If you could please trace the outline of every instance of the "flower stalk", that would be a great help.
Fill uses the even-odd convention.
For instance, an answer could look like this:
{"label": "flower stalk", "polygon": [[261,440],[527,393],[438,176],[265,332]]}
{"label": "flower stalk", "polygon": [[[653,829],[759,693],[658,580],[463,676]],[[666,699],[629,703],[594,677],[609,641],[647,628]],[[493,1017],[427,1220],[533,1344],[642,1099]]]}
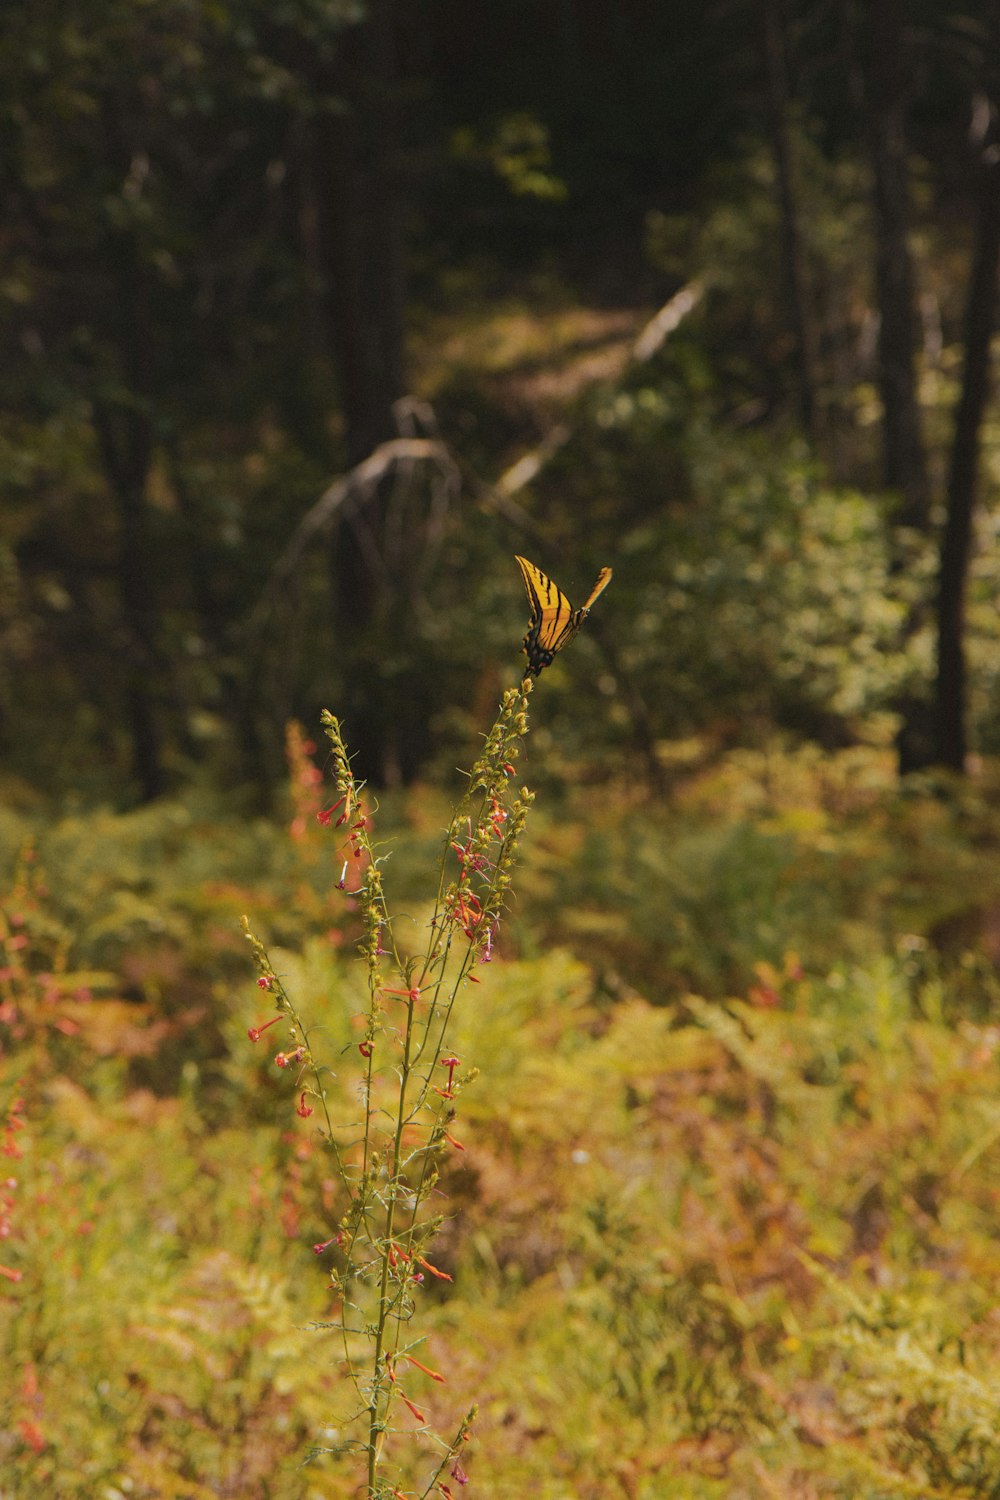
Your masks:
{"label": "flower stalk", "polygon": [[338,842],[336,887],[353,899],[360,922],[358,950],[366,972],[368,998],[362,1040],[342,1048],[358,1070],[361,1117],[343,1122],[332,1117],[332,1069],[313,1050],[319,1027],[309,1028],[260,942],[243,923],[274,1017],[249,1028],[252,1041],[281,1021],[289,1032],[277,1065],[296,1074],[296,1114],[314,1115],[336,1165],[344,1211],[315,1251],[333,1253],[330,1284],[338,1299],[336,1320],[346,1374],[356,1393],[351,1434],[334,1453],[362,1456],[367,1500],[405,1493],[396,1453],[401,1440],[412,1440],[414,1419],[422,1442],[433,1441],[441,1455],[415,1496],[447,1493],[447,1478],[465,1484],[467,1476],[457,1456],[468,1440],[476,1408],[469,1410],[450,1440],[436,1434],[433,1418],[396,1379],[402,1362],[416,1379],[444,1384],[446,1377],[410,1352],[422,1341],[412,1332],[422,1294],[430,1284],[446,1286],[453,1276],[427,1253],[443,1219],[432,1203],[442,1160],[465,1147],[451,1132],[461,1094],[475,1076],[448,1047],[449,1028],[467,983],[479,981],[474,969],[492,958],[532,794],[515,786],[515,763],[527,729],[531,677],[506,693],[444,836],[426,942],[417,957],[403,955],[397,944],[382,877],[385,857],[373,841],[373,815],[353,771],[338,719],[324,712],[335,792],[317,818]]}

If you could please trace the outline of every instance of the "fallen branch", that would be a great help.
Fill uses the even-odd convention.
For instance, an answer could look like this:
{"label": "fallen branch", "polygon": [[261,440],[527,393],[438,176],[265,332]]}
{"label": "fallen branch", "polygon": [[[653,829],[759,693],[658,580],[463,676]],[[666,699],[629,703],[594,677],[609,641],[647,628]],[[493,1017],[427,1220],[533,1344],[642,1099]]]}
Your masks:
{"label": "fallen branch", "polygon": [[251,632],[261,627],[296,574],[304,555],[315,540],[330,531],[342,514],[361,511],[388,478],[418,464],[426,464],[435,470],[448,488],[456,493],[462,485],[458,466],[446,444],[437,439],[407,438],[389,439],[377,447],[364,460],[332,483],[301,519],[274,566],[264,590],[247,623]]}
{"label": "fallen branch", "polygon": [[632,362],[645,362],[655,354],[669,336],[698,304],[705,292],[705,283],[699,280],[690,283],[678,291],[655,315],[645,326],[634,343],[632,350]]}
{"label": "fallen branch", "polygon": [[[667,338],[699,303],[705,293],[705,282],[692,281],[673,295],[645,325],[634,342],[619,374],[624,374],[630,365],[647,361],[658,351]],[[550,430],[536,447],[530,450],[503,472],[492,488],[499,500],[509,500],[533,481],[552,459],[573,437],[572,429],[561,423]],[[603,372],[593,376],[590,385],[605,377]]]}

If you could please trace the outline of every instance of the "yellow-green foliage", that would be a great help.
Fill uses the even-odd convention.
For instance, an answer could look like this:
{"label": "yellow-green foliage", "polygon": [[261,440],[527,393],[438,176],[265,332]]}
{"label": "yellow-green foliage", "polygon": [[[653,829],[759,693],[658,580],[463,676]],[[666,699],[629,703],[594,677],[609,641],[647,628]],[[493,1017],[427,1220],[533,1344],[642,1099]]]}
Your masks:
{"label": "yellow-green foliage", "polygon": [[[1000,1324],[995,1311],[1000,1154],[1000,1016],[989,954],[995,832],[988,778],[963,799],[893,794],[873,768],[773,756],[766,766],[745,756],[678,781],[670,815],[635,809],[609,789],[588,793],[589,834],[552,819],[497,954],[463,994],[453,1045],[478,1076],[463,1094],[440,1204],[447,1218],[433,1256],[456,1279],[426,1287],[421,1358],[448,1377],[440,1388],[412,1370],[406,1392],[444,1429],[477,1401],[481,1413],[465,1464],[483,1500],[597,1500],[619,1494],[631,1500],[872,1500],[990,1495],[1000,1470]],[[12,872],[2,905],[0,976],[0,1222],[0,1314],[0,1493],[5,1497],[345,1497],[356,1495],[356,1478],[309,1449],[336,1447],[344,1381],[330,1333],[327,1271],[310,1247],[333,1233],[341,1209],[313,1120],[296,1116],[294,1081],[272,1061],[284,1042],[277,1026],[254,1048],[246,1029],[271,1013],[247,966],[235,982],[238,906],[264,911],[275,963],[333,1059],[332,1103],[349,1112],[362,1079],[356,1020],[363,996],[350,909],[328,905],[318,844],[264,826],[221,828],[188,849],[176,811],[161,824],[107,818],[39,831],[39,855]],[[685,900],[692,961],[733,986],[700,997],[672,953]],[[753,889],[754,852],[772,838],[783,853],[770,914]],[[724,851],[699,870],[668,839],[683,821],[688,846]],[[233,879],[249,839],[262,851],[253,892]],[[629,830],[635,830],[643,882],[629,884]],[[406,810],[418,843],[429,814],[419,799]],[[564,937],[529,956],[541,931]],[[710,905],[714,889],[740,937]],[[412,1486],[427,1467],[414,1443]]]}
{"label": "yellow-green foliage", "polygon": [[304,1495],[297,1466],[324,1413],[323,1394],[334,1375],[321,1338],[301,1328],[303,1316],[321,1311],[316,1289],[302,1275],[304,1256],[282,1232],[282,1175],[279,1138],[246,1130],[206,1134],[189,1105],[135,1091],[97,1103],[77,1084],[59,1075],[31,1085],[11,1236],[4,1255],[23,1275],[7,1288],[2,1313],[5,1360],[0,1397],[5,1493],[90,1497],[101,1494],[210,1496],[218,1493]]}

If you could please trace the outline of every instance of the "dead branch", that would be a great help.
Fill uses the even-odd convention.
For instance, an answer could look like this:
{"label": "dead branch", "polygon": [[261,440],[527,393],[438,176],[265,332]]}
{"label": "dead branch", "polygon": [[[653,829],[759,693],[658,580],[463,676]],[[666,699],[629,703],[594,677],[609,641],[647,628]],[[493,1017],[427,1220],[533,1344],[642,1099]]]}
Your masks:
{"label": "dead branch", "polygon": [[651,358],[659,349],[668,337],[691,312],[705,294],[704,281],[696,280],[683,287],[670,299],[660,309],[641,331],[632,348],[632,362],[644,362]]}
{"label": "dead branch", "polygon": [[[705,293],[705,283],[699,279],[684,286],[668,300],[641,330],[632,347],[621,373],[628,369],[629,365],[647,361],[658,351],[667,338],[694,309]],[[529,485],[554,457],[572,438],[572,429],[564,424],[559,424],[550,430],[536,447],[530,450],[503,472],[492,488],[500,509],[517,493]],[[596,374],[591,384],[604,377]]]}
{"label": "dead branch", "polygon": [[408,481],[415,465],[428,465],[447,490],[457,492],[462,485],[457,463],[445,443],[435,439],[406,437],[388,440],[377,447],[360,463],[332,483],[302,518],[276,562],[261,597],[248,619],[248,630],[253,633],[261,628],[293,581],[304,556],[316,539],[328,533],[342,516],[360,517],[371,498],[390,477]]}

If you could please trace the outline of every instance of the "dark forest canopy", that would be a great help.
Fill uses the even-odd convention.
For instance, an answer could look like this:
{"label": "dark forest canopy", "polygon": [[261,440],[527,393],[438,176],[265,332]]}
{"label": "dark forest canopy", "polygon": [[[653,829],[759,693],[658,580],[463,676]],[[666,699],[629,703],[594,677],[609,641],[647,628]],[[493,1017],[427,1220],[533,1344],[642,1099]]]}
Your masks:
{"label": "dark forest canopy", "polygon": [[[524,609],[512,554],[529,553],[578,598],[602,564],[615,566],[613,601],[546,681],[556,727],[575,684],[595,682],[580,752],[627,752],[655,775],[661,741],[694,732],[725,742],[785,731],[833,744],[897,734],[903,768],[995,750],[1000,734],[989,373],[998,233],[993,133],[998,6],[877,3],[499,3],[475,11],[447,0],[193,5],[187,0],[47,0],[0,15],[0,156],[4,185],[0,311],[3,328],[0,752],[23,786],[150,798],[203,767],[233,783],[265,786],[280,766],[284,720],[336,705],[375,780],[409,779],[468,730],[457,714],[516,672]],[[681,292],[669,334],[634,345],[649,318]],[[334,493],[329,486],[375,452],[382,458]],[[509,477],[513,463],[535,455],[530,485]]]}

